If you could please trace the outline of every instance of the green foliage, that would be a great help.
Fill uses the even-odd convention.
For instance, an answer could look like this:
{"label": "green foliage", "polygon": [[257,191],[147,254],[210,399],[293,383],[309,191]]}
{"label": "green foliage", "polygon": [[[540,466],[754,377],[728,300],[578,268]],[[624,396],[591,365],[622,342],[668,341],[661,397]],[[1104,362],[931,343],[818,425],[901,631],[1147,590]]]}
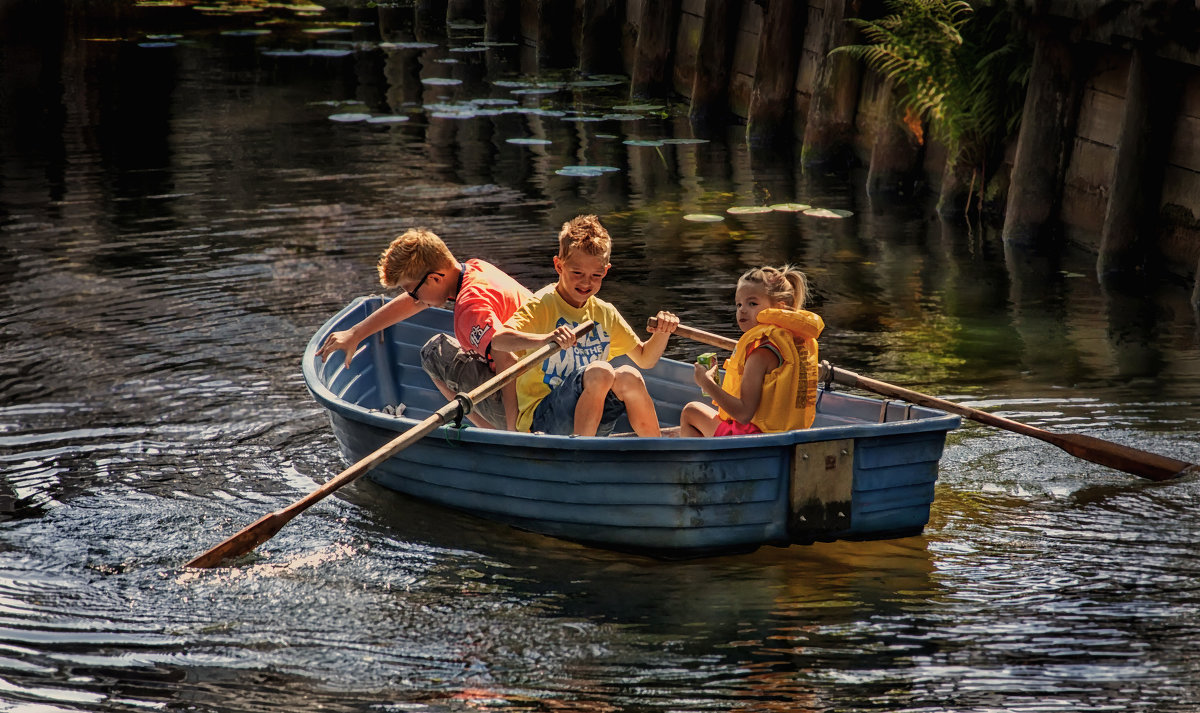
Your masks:
{"label": "green foliage", "polygon": [[869,43],[839,47],[835,50],[851,54],[893,82],[898,102],[927,121],[932,135],[944,144],[956,159],[982,168],[1005,136],[1017,130],[1028,78],[1031,53],[1023,35],[1015,29],[1010,12],[984,4],[978,11],[963,0],[884,0],[891,14],[877,20],[851,19]]}

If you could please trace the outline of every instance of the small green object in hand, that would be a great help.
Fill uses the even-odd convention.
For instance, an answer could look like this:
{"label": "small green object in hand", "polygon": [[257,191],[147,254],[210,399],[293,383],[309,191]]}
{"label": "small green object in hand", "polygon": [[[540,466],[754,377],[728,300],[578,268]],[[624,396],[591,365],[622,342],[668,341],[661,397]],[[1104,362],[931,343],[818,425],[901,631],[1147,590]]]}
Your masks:
{"label": "small green object in hand", "polygon": [[[701,364],[706,370],[710,370],[717,362],[717,356],[715,352],[710,352],[697,355],[697,363]],[[701,389],[703,395],[711,398],[711,396],[706,390]]]}

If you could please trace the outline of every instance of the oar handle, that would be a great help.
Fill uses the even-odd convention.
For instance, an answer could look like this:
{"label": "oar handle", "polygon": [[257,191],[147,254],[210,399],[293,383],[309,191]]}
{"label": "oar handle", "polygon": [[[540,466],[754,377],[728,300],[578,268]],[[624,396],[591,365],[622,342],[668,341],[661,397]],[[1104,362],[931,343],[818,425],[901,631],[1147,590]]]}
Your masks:
{"label": "oar handle", "polygon": [[[690,327],[680,324],[676,329],[674,334],[722,349],[733,351],[738,341],[732,339]],[[657,326],[657,317],[650,317],[647,322],[647,329],[654,330]]]}
{"label": "oar handle", "polygon": [[[234,535],[188,562],[186,567],[203,568],[213,567],[228,559],[246,554],[273,536],[289,521],[331,493],[352,482],[402,450],[458,416],[461,408],[464,415],[474,408],[475,404],[497,392],[522,373],[561,349],[557,343],[551,342],[531,352],[506,369],[465,394],[461,393],[424,420],[371,453],[304,497],[287,507],[264,516]],[[589,320],[572,330],[577,339],[591,331],[596,324]]]}

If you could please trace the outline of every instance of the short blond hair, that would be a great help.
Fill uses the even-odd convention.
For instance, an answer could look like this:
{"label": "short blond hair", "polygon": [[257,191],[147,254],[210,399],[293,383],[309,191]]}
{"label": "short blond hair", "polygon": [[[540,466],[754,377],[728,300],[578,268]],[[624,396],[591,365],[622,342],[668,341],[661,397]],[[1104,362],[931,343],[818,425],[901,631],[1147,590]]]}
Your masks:
{"label": "short blond hair", "polygon": [[782,304],[794,310],[802,309],[807,301],[808,286],[807,279],[803,272],[791,265],[785,265],[779,268],[769,266],[751,269],[740,277],[737,285],[750,284],[759,285],[774,305]]}
{"label": "short blond hair", "polygon": [[612,240],[610,235],[595,215],[581,215],[563,224],[559,236],[559,250],[558,257],[563,261],[573,252],[580,251],[589,255],[602,258],[607,264],[610,260]]}
{"label": "short blond hair", "polygon": [[419,280],[428,273],[455,266],[456,261],[446,245],[437,235],[427,228],[414,228],[407,231],[393,240],[381,255],[377,266],[380,283],[385,287],[394,289],[401,286],[401,282],[411,282]]}

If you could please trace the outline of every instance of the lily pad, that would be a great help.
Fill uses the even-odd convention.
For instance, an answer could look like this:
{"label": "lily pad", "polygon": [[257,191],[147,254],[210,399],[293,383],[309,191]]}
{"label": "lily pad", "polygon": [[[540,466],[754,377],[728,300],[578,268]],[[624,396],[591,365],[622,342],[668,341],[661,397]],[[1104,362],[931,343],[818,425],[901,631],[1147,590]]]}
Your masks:
{"label": "lily pad", "polygon": [[727,209],[726,213],[739,215],[744,214],[759,214],[772,212],[772,208],[765,206],[732,206]]}
{"label": "lily pad", "polygon": [[660,110],[665,108],[665,105],[645,104],[634,104],[630,105],[624,105],[611,107],[616,111],[627,112],[643,112]]}
{"label": "lily pad", "polygon": [[222,36],[233,37],[247,37],[267,35],[271,34],[271,31],[266,29],[242,29],[238,30],[227,30],[220,33]]}
{"label": "lily pad", "polygon": [[560,90],[556,88],[548,87],[531,87],[527,88],[512,89],[511,93],[515,95],[546,95],[556,93]]}
{"label": "lily pad", "polygon": [[661,147],[664,143],[660,140],[625,140],[623,143],[630,146],[647,147]]}
{"label": "lily pad", "polygon": [[813,217],[835,219],[840,219],[852,216],[854,212],[838,209],[810,208],[802,212],[806,215]]}
{"label": "lily pad", "polygon": [[505,98],[476,98],[470,100],[470,103],[482,106],[514,106],[520,103],[516,100]]}
{"label": "lily pad", "polygon": [[713,214],[696,213],[692,214],[685,214],[682,219],[694,222],[720,222],[724,220],[724,216]]}
{"label": "lily pad", "polygon": [[607,120],[626,121],[633,121],[642,119],[646,117],[639,114],[617,113],[611,113],[605,114],[600,118]]}
{"label": "lily pad", "polygon": [[506,139],[507,143],[519,145],[548,145],[552,143],[551,140],[527,137],[518,137]]}
{"label": "lily pad", "polygon": [[689,145],[709,143],[709,139],[693,138],[669,138],[663,140],[663,144],[680,145]]}
{"label": "lily pad", "polygon": [[618,171],[617,167],[590,165],[573,165],[571,166],[565,166],[555,172],[558,175],[574,177],[596,177],[601,176],[605,173]]}
{"label": "lily pad", "polygon": [[372,116],[366,120],[368,123],[375,124],[384,124],[401,123],[409,121],[410,117],[402,115],[380,115],[376,116]]}
{"label": "lily pad", "polygon": [[798,212],[807,210],[811,208],[811,206],[807,204],[795,203],[781,203],[771,205],[770,207],[773,211],[782,212]]}
{"label": "lily pad", "polygon": [[603,87],[616,86],[624,83],[624,80],[612,79],[589,79],[587,80],[578,80],[570,82],[569,86],[576,88],[598,88]]}
{"label": "lily pad", "polygon": [[346,113],[339,113],[331,115],[328,118],[333,121],[345,123],[351,123],[355,122],[366,121],[370,119],[372,115],[365,113],[350,112]]}
{"label": "lily pad", "polygon": [[339,49],[307,49],[303,51],[303,54],[307,56],[334,57],[344,57],[349,56],[352,54],[351,50]]}
{"label": "lily pad", "polygon": [[380,49],[390,50],[394,49],[405,50],[430,49],[438,47],[436,43],[420,42],[386,42],[379,45]]}
{"label": "lily pad", "polygon": [[445,77],[427,77],[421,79],[421,82],[426,85],[435,86],[449,86],[462,85],[463,80]]}

